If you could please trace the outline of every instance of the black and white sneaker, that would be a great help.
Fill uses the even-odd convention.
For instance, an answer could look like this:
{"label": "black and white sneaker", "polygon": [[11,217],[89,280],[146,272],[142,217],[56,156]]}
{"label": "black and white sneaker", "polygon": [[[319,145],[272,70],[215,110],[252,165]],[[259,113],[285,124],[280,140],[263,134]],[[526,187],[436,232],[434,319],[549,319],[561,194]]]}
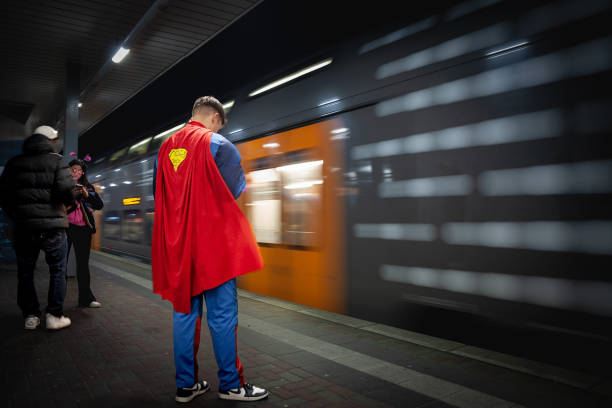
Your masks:
{"label": "black and white sneaker", "polygon": [[266,389],[260,388],[247,383],[243,387],[226,390],[219,390],[218,394],[219,398],[228,400],[249,401],[255,401],[263,399],[268,397],[269,393]]}
{"label": "black and white sneaker", "polygon": [[198,382],[190,388],[177,388],[177,392],[175,398],[176,402],[186,403],[192,401],[195,397],[205,393],[210,389],[210,385],[204,380]]}

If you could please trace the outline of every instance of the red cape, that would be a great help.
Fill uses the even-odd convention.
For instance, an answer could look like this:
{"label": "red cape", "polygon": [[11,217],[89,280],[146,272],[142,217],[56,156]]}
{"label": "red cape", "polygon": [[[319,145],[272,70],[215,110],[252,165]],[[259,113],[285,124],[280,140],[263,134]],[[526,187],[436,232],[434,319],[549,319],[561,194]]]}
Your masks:
{"label": "red cape", "polygon": [[156,186],[154,225],[152,247],[152,261],[153,291],[172,302],[176,312],[190,313],[190,298],[217,286],[237,276],[263,268],[263,262],[253,233],[249,224],[223,180],[210,151],[212,132],[199,123],[192,121],[164,142],[159,150]]}

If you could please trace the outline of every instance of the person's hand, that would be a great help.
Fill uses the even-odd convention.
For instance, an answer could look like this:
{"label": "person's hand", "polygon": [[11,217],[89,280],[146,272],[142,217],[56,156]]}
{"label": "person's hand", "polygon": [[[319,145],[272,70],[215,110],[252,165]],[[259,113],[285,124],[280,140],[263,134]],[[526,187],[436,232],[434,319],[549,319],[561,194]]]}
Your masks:
{"label": "person's hand", "polygon": [[89,194],[85,186],[81,186],[83,196],[86,198],[88,198]]}

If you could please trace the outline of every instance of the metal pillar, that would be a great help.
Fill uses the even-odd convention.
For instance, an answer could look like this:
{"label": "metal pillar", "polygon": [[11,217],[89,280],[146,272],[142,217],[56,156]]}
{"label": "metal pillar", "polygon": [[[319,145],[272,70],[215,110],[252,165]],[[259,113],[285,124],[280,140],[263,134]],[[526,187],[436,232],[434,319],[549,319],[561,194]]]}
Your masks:
{"label": "metal pillar", "polygon": [[65,125],[63,134],[64,138],[64,157],[67,162],[71,160],[70,152],[74,152],[78,153],[78,129],[79,109],[78,105],[79,101],[80,87],[80,69],[78,65],[72,64],[68,64],[66,68],[66,100]]}

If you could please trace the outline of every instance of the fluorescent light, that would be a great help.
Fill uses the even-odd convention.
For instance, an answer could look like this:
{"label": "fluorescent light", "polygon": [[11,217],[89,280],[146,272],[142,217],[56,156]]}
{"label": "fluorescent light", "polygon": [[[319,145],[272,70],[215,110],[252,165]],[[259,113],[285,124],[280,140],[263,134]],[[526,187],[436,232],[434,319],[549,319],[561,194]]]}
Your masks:
{"label": "fluorescent light", "polygon": [[281,145],[278,143],[272,142],[274,143],[269,143],[263,144],[263,148],[277,148]]}
{"label": "fluorescent light", "polygon": [[94,177],[99,178],[102,176],[99,174]]}
{"label": "fluorescent light", "polygon": [[318,160],[320,161],[313,161],[294,164],[282,166],[277,168],[277,170],[282,171],[301,171],[314,167],[319,166],[323,164],[323,160]]}
{"label": "fluorescent light", "polygon": [[330,64],[333,60],[332,57],[321,62],[296,72],[290,75],[273,82],[250,93],[249,92],[249,97],[252,97],[284,84],[300,77],[314,71],[324,67]]}
{"label": "fluorescent light", "polygon": [[179,129],[185,125],[185,123],[183,123],[181,124],[176,126],[161,133],[153,137],[155,138],[152,139],[157,139],[166,135]]}
{"label": "fluorescent light", "polygon": [[326,100],[318,104],[318,106],[321,106],[326,105],[331,103],[336,102],[340,100],[339,98],[335,98],[327,100]]}
{"label": "fluorescent light", "polygon": [[331,133],[336,134],[344,133],[350,130],[347,128],[337,128],[339,129],[335,129],[331,131]]}
{"label": "fluorescent light", "polygon": [[299,189],[311,187],[314,185],[318,185],[323,184],[323,180],[314,180],[312,181],[297,182],[284,186],[285,189]]}
{"label": "fluorescent light", "polygon": [[123,47],[120,47],[119,49],[112,58],[112,61],[115,63],[120,63],[130,51],[130,50]]}
{"label": "fluorescent light", "polygon": [[121,169],[122,168],[118,168],[113,171],[118,172],[121,170]]}
{"label": "fluorescent light", "polygon": [[237,133],[243,130],[241,127],[240,129],[239,129],[229,132],[229,134],[232,134]]}
{"label": "fluorescent light", "polygon": [[148,162],[148,161],[146,158],[145,160],[141,160],[140,163],[144,163]]}
{"label": "fluorescent light", "polygon": [[118,186],[114,183],[110,183],[109,186],[111,187],[115,187]]}
{"label": "fluorescent light", "polygon": [[100,188],[99,189],[103,190],[107,188],[106,187],[102,185],[98,187]]}
{"label": "fluorescent light", "polygon": [[83,103],[81,102],[80,103],[79,101],[78,106],[80,109],[83,105]]}
{"label": "fluorescent light", "polygon": [[129,150],[133,150],[142,145],[148,143],[151,139],[152,138],[147,138],[131,146]]}
{"label": "fluorescent light", "polygon": [[514,49],[520,47],[529,43],[528,41],[523,41],[504,48],[494,50],[486,53],[485,55],[488,56],[500,53]]}
{"label": "fluorescent light", "polygon": [[224,110],[228,110],[228,109],[232,108],[235,102],[234,100],[231,100],[222,105]]}
{"label": "fluorescent light", "polygon": [[123,183],[128,185],[133,183],[130,181],[123,181]]}

